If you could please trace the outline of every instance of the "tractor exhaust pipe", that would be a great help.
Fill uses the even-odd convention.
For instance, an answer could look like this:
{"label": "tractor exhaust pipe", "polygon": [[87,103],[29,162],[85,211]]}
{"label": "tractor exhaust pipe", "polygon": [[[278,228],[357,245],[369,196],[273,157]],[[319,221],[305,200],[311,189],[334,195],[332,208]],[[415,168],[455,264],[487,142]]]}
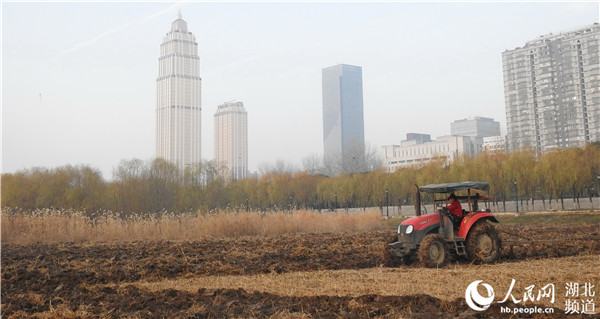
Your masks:
{"label": "tractor exhaust pipe", "polygon": [[420,216],[421,214],[421,198],[420,194],[419,187],[416,183],[415,185],[416,189],[415,202],[415,212],[416,216]]}

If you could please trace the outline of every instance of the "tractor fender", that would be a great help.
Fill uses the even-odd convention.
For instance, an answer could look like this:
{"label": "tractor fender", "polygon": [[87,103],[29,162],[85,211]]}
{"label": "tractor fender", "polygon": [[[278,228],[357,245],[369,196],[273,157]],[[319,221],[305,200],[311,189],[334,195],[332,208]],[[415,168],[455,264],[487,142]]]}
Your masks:
{"label": "tractor fender", "polygon": [[461,238],[466,238],[466,237],[470,230],[473,225],[480,220],[489,220],[496,223],[500,223],[494,216],[494,215],[488,212],[471,212],[466,215],[462,220],[457,236]]}

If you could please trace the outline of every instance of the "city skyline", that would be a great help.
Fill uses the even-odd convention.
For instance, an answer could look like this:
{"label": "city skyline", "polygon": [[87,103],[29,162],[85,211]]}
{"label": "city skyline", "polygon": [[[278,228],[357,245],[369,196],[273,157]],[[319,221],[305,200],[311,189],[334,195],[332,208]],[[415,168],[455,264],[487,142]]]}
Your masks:
{"label": "city skyline", "polygon": [[[501,122],[505,134],[505,117],[501,54],[539,36],[562,32],[598,21],[598,3],[163,3],[27,3],[3,2],[2,7],[2,46],[3,172],[14,172],[21,169],[86,164],[99,169],[107,180],[120,160],[135,158],[149,160],[154,157],[155,111],[147,106],[156,104],[156,48],[179,10],[194,30],[198,43],[202,81],[202,104],[210,109],[227,100],[242,100],[249,105],[255,105],[249,143],[250,170],[254,172],[261,163],[283,159],[301,168],[302,157],[323,153],[320,72],[322,68],[342,62],[364,67],[365,142],[378,146],[395,143],[408,132],[428,133],[435,137],[448,134],[450,121],[475,116],[489,117]],[[213,159],[212,120],[204,118],[202,132],[203,160]]]}

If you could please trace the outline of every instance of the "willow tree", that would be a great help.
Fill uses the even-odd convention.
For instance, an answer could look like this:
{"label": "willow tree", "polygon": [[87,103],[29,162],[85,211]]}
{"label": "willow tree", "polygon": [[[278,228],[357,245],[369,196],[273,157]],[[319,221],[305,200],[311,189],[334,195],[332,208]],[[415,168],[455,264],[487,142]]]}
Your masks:
{"label": "willow tree", "polygon": [[449,166],[449,170],[447,178],[449,178],[445,181],[457,181],[478,180],[482,179],[477,174],[477,172],[474,166],[474,160],[467,154],[462,154],[457,156],[453,162]]}
{"label": "willow tree", "polygon": [[337,200],[337,193],[335,189],[335,178],[331,177],[327,177],[322,180],[317,186],[317,196],[322,208],[326,208],[331,209],[336,208]]}
{"label": "willow tree", "polygon": [[592,197],[595,195],[600,197],[600,142],[589,144],[584,148],[584,153],[582,157],[583,162],[580,164],[586,166],[586,172],[587,176],[588,177],[584,178],[590,203],[593,210],[593,202]]}
{"label": "willow tree", "polygon": [[553,198],[561,200],[561,209],[564,209],[564,198],[569,186],[574,182],[571,180],[578,177],[572,173],[573,168],[575,164],[568,159],[568,154],[561,150],[557,149],[546,153],[541,158],[540,163],[544,172],[544,190],[548,195],[549,193],[550,209],[552,209],[551,202]]}
{"label": "willow tree", "polygon": [[503,205],[503,210],[506,210],[506,201],[510,195],[511,185],[510,177],[505,166],[508,157],[506,153],[502,152],[494,152],[484,151],[477,156],[474,165],[477,166],[482,181],[485,181],[489,183],[491,187],[490,193],[494,198],[494,205],[498,207],[498,201],[502,201]]}
{"label": "willow tree", "polygon": [[564,150],[568,162],[572,163],[572,174],[576,177],[569,180],[570,184],[568,186],[572,192],[573,198],[576,202],[577,208],[580,209],[580,204],[579,199],[583,197],[587,193],[592,204],[591,194],[594,183],[594,181],[598,177],[593,173],[597,172],[600,165],[600,149],[591,144],[582,149],[578,148],[568,149]]}
{"label": "willow tree", "polygon": [[1,185],[2,206],[7,207],[17,207],[28,210],[35,209],[36,207],[37,188],[34,183],[33,184],[27,171],[20,171],[15,173],[8,173],[2,174]]}
{"label": "willow tree", "polygon": [[539,185],[536,170],[538,163],[535,150],[531,149],[521,149],[523,150],[516,151],[509,154],[508,159],[505,166],[508,172],[509,179],[513,182],[514,190],[519,201],[523,204],[523,199],[526,199],[527,205],[528,206],[529,202],[527,199],[531,199],[533,206],[536,191]]}
{"label": "willow tree", "polygon": [[325,177],[318,175],[312,175],[306,172],[295,173],[293,179],[291,182],[291,186],[294,190],[295,196],[293,200],[296,206],[305,207],[303,208],[314,207],[317,205],[316,195],[316,191],[318,183]]}

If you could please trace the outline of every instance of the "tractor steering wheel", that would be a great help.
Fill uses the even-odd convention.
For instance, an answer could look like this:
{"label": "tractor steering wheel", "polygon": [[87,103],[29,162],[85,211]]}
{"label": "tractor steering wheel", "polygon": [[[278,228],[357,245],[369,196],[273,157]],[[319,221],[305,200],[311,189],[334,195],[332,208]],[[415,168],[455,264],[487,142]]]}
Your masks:
{"label": "tractor steering wheel", "polygon": [[443,206],[442,211],[445,215],[450,216],[451,214],[450,210],[446,207],[444,207]]}

